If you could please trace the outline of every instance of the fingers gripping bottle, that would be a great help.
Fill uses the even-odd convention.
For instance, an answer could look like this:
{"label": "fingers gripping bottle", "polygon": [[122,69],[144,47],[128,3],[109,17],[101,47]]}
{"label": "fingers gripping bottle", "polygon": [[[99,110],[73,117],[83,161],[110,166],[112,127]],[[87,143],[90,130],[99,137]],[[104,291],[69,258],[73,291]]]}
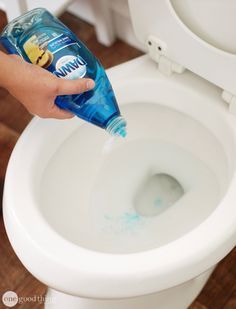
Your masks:
{"label": "fingers gripping bottle", "polygon": [[58,96],[54,102],[61,108],[65,109],[85,120],[108,131],[112,135],[126,136],[126,123],[124,119],[121,115],[110,83],[103,68],[99,62],[95,57],[79,39],[61,22],[46,10],[42,8],[37,8],[13,20],[6,26],[1,35],[0,41],[8,53],[17,54],[29,62],[40,66],[60,78],[69,79],[76,79],[85,77],[92,78],[95,82],[95,89],[79,94]]}

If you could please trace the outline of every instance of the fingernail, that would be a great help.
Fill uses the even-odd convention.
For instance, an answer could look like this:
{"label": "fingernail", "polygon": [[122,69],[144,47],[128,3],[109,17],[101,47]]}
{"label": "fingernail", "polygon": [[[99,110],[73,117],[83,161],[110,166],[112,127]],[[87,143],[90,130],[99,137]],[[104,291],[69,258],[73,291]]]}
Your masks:
{"label": "fingernail", "polygon": [[86,87],[88,90],[93,88],[95,83],[94,82],[93,80],[88,80],[86,84]]}

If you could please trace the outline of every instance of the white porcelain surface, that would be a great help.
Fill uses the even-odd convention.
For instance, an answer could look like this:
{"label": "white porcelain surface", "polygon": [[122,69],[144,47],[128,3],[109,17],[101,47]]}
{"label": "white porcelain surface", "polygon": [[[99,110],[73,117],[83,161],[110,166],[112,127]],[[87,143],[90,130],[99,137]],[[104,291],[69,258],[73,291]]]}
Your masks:
{"label": "white porcelain surface", "polygon": [[[220,90],[189,72],[166,78],[157,71],[151,60],[145,56],[109,70],[109,76],[114,87],[122,113],[128,118],[128,139],[109,144],[109,136],[104,131],[89,125],[76,118],[64,121],[34,119],[19,140],[10,159],[5,183],[3,212],[7,232],[12,245],[21,261],[34,276],[53,289],[79,297],[113,299],[145,295],[162,291],[191,280],[210,269],[222,259],[235,245],[236,219],[235,207],[236,193],[235,164],[236,134],[236,118],[231,115],[220,98]],[[175,177],[184,188],[184,194],[177,203],[152,218],[143,218],[144,223],[124,230],[119,216],[133,206],[132,201],[146,176],[150,177],[160,171]],[[104,227],[104,217],[107,213],[114,222]]]}
{"label": "white porcelain surface", "polygon": [[138,297],[125,299],[105,300],[92,299],[82,298],[65,294],[52,289],[48,289],[46,296],[47,302],[45,305],[45,309],[63,309],[67,308],[72,309],[138,309],[146,309],[148,305],[148,309],[182,309],[186,308],[190,305],[192,301],[198,294],[209,277],[212,272],[212,268],[205,273],[193,279],[175,287],[156,293]]}

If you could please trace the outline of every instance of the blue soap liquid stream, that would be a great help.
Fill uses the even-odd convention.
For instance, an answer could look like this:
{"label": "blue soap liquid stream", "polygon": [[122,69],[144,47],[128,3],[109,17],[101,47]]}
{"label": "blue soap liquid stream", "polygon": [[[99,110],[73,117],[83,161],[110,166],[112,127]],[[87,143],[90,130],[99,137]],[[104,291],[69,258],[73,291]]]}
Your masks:
{"label": "blue soap liquid stream", "polygon": [[7,25],[0,37],[0,42],[9,53],[19,55],[27,61],[31,62],[24,49],[24,44],[35,34],[39,36],[46,35],[51,39],[59,37],[62,35],[73,43],[60,49],[53,54],[54,60],[46,69],[53,73],[56,69],[56,62],[64,56],[75,56],[79,55],[86,63],[86,74],[82,77],[90,78],[95,81],[95,88],[82,94],[62,95],[57,97],[55,103],[61,108],[69,111],[86,121],[91,123],[108,131],[111,135],[125,137],[126,135],[126,122],[121,115],[112,87],[101,64],[82,42],[78,39],[74,33],[55,17],[45,9],[37,8],[17,18]]}

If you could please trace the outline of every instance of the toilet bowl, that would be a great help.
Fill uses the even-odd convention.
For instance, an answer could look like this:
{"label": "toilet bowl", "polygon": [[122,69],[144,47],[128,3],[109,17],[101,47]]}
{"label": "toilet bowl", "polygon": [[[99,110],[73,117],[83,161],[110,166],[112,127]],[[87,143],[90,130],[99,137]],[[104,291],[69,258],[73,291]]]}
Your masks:
{"label": "toilet bowl", "polygon": [[[161,308],[186,308],[201,289],[215,265],[232,249],[235,243],[235,215],[234,208],[236,196],[235,170],[236,128],[235,116],[231,115],[219,96],[219,89],[189,72],[166,79],[157,70],[147,55],[112,69],[108,73],[116,92],[121,109],[129,124],[128,140],[113,141],[102,131],[77,119],[63,121],[34,119],[22,135],[13,152],[7,172],[4,195],[4,220],[9,238],[20,260],[34,276],[57,292],[50,291],[48,295],[54,295],[60,304],[76,303],[75,309],[79,301],[82,308],[101,308],[107,308],[115,308],[121,303],[112,299],[130,298],[122,302],[122,308],[145,308],[147,300],[150,308],[156,308],[160,300]],[[180,183],[184,192],[177,201],[156,215],[142,215],[136,210],[135,197],[142,189],[142,183],[150,175],[160,173],[170,175]],[[111,299],[91,302],[72,297],[77,296],[93,299]],[[126,82],[121,82],[123,73],[126,77]],[[60,308],[56,301],[50,305]],[[65,294],[73,295],[66,298]]]}
{"label": "toilet bowl", "polygon": [[[236,226],[235,203],[236,199],[235,157],[236,151],[236,118],[229,110],[228,104],[222,100],[220,88],[187,70],[180,74],[165,76],[159,72],[150,56],[146,55],[110,69],[107,73],[114,88],[121,111],[128,123],[128,136],[124,140],[111,138],[104,132],[76,118],[65,121],[33,119],[20,138],[13,152],[9,163],[5,182],[3,208],[4,220],[9,239],[20,260],[33,275],[49,287],[45,308],[126,309],[182,309],[188,307],[201,290],[217,264],[235,246]],[[176,62],[173,68],[183,71]]]}

